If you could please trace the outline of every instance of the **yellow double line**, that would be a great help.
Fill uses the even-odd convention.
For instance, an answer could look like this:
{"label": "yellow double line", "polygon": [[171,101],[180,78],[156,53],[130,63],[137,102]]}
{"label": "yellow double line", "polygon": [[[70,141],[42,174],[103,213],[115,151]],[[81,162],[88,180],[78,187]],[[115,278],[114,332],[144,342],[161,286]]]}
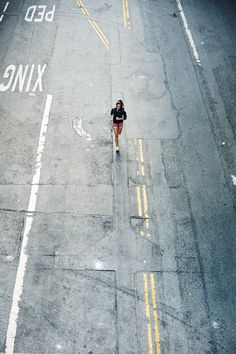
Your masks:
{"label": "yellow double line", "polygon": [[140,160],[140,172],[138,169],[137,174],[140,175],[145,176],[144,158],[143,149],[143,144],[142,139],[135,139],[135,144],[136,148],[138,145],[139,151],[139,156],[135,159],[139,162]]}
{"label": "yellow double line", "polygon": [[[92,20],[88,19],[89,22],[94,31],[96,32],[100,39],[106,47],[108,50],[109,48],[109,42],[107,38],[98,25],[95,20]],[[89,17],[90,15],[90,14],[87,8],[84,4],[82,0],[76,0],[76,1],[82,12],[85,16]]]}
{"label": "yellow double line", "polygon": [[123,4],[123,11],[124,23],[124,27],[130,29],[131,29],[131,23],[129,11],[129,7],[128,0],[122,0]]}
{"label": "yellow double line", "polygon": [[[138,210],[138,216],[145,219],[145,224],[147,231],[147,236],[150,237],[149,229],[150,223],[149,219],[148,206],[148,202],[146,189],[146,185],[139,185],[137,186],[136,187],[137,200]],[[145,231],[141,230],[141,235],[144,236],[144,232]],[[142,190],[142,194],[141,193]],[[140,196],[142,195],[142,197]],[[143,200],[143,204],[142,202]]]}
{"label": "yellow double line", "polygon": [[99,27],[96,22],[97,21],[91,20],[90,19],[88,20],[90,24],[98,35],[101,40],[106,47],[108,50],[109,48],[109,42],[105,35]]}
{"label": "yellow double line", "polygon": [[84,5],[82,0],[76,0],[78,5],[79,5],[79,6],[81,10],[85,16],[90,16],[89,12],[85,5]]}
{"label": "yellow double line", "polygon": [[[149,229],[150,223],[148,209],[148,200],[147,196],[146,185],[140,185],[136,186],[137,201],[138,209],[138,216],[145,219],[145,224],[147,231],[147,236],[150,237]],[[140,176],[145,176],[145,166],[144,159],[143,144],[143,140],[141,139],[136,139],[134,140],[136,149],[135,150],[137,155],[136,160],[138,163],[137,175]],[[145,232],[141,229],[140,233],[143,237]]]}
{"label": "yellow double line", "polygon": [[[156,300],[156,290],[154,274],[152,273],[149,274],[145,273],[143,274],[144,290],[144,298],[146,313],[147,325],[148,347],[148,354],[161,354],[160,345],[160,336],[159,331],[158,320]],[[151,286],[151,302],[152,306],[150,306],[149,295],[149,282]],[[153,331],[153,325],[154,327],[154,334]],[[153,340],[154,337],[154,342]]]}

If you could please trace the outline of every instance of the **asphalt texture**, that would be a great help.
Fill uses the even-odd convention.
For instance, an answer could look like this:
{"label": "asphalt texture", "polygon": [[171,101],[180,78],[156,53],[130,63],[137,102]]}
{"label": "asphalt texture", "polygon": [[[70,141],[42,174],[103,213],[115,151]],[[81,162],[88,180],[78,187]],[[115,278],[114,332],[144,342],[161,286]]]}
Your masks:
{"label": "asphalt texture", "polygon": [[[236,354],[236,143],[236,6],[233,0],[182,1],[182,6],[202,65],[196,62],[176,1],[81,0],[75,1],[51,0],[46,2],[46,11],[42,16],[42,2],[27,0],[1,1],[0,6],[0,167],[0,352],[5,353],[8,329],[14,327],[11,317],[13,301],[18,296],[15,287],[17,271],[23,276],[22,289],[16,321],[16,334],[9,339],[14,343],[14,353],[113,354]],[[128,117],[120,139],[120,152],[116,153],[109,112],[117,100],[123,98]],[[48,95],[52,95],[52,99],[40,164],[36,165],[38,141]],[[41,167],[35,210],[28,209],[37,165]],[[28,238],[26,267],[20,267],[26,224],[29,217],[33,219]]]}

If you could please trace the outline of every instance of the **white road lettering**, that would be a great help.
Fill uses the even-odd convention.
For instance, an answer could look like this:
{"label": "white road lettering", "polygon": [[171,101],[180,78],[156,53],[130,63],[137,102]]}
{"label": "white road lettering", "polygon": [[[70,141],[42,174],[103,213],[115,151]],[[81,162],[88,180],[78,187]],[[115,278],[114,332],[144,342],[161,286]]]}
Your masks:
{"label": "white road lettering", "polygon": [[26,92],[29,92],[31,82],[33,73],[34,71],[35,65],[34,63],[31,67],[31,69],[29,75],[27,84],[26,88]]}
{"label": "white road lettering", "polygon": [[9,65],[6,69],[3,76],[4,79],[8,79],[9,77],[8,84],[6,85],[3,84],[5,83],[1,83],[0,86],[0,91],[3,92],[9,89],[11,85],[12,81],[13,80],[16,69],[15,65]]}
{"label": "white road lettering", "polygon": [[29,65],[26,65],[24,69],[23,70],[23,65],[20,65],[17,73],[15,77],[15,80],[11,90],[13,92],[15,91],[17,83],[18,81],[19,92],[22,92],[24,85],[26,77],[28,70]]}
{"label": "white road lettering", "polygon": [[47,65],[45,63],[42,68],[41,70],[40,67],[42,66],[38,65],[38,77],[36,82],[34,86],[32,91],[35,92],[37,88],[38,85],[39,87],[39,91],[43,92],[41,91],[43,91],[42,86],[42,76],[45,70]]}
{"label": "white road lettering", "polygon": [[[31,87],[34,94],[38,89],[39,93],[43,91],[42,77],[47,66],[47,64],[41,65],[37,65],[37,78],[35,82],[32,82],[33,75],[36,70],[36,65],[34,64],[30,67],[28,64],[24,66],[20,64],[18,68],[14,65],[9,65],[5,70],[3,77],[3,79],[8,79],[8,82],[2,82],[0,85],[0,92],[4,92],[11,88],[11,92],[15,92],[18,89],[19,92],[21,92],[25,89],[26,92],[29,92]],[[27,78],[28,75],[28,80]]]}
{"label": "white road lettering", "polygon": [[[37,15],[40,17],[35,18],[34,22],[41,22],[43,21],[46,10],[46,6],[44,5],[40,5],[38,6],[38,10]],[[39,10],[42,9],[41,11]]]}
{"label": "white road lettering", "polygon": [[54,5],[51,11],[47,11],[45,15],[45,20],[49,22],[52,22],[54,17],[55,9],[55,5]]}
{"label": "white road lettering", "polygon": [[32,22],[34,15],[36,11],[36,6],[34,5],[35,6],[30,6],[27,10],[25,17],[25,21],[30,22]]}
{"label": "white road lettering", "polygon": [[48,22],[52,22],[54,17],[55,9],[55,4],[52,8],[52,10],[46,11],[47,10],[47,6],[45,5],[41,5],[35,6],[37,5],[31,5],[27,10],[25,17],[25,21],[30,22],[43,22],[44,20]]}

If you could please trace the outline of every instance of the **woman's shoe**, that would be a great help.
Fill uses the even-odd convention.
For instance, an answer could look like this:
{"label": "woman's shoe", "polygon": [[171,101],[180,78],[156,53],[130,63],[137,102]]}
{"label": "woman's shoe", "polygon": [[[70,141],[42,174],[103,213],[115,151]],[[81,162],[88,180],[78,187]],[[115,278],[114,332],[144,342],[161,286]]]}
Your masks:
{"label": "woman's shoe", "polygon": [[119,146],[116,146],[116,152],[119,152]]}

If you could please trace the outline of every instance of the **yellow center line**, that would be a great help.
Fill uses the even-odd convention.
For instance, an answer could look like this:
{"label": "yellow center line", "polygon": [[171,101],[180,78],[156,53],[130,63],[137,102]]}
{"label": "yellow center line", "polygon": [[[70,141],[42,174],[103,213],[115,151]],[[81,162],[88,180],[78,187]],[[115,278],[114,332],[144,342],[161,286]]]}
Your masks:
{"label": "yellow center line", "polygon": [[144,288],[144,297],[146,312],[146,316],[148,323],[147,327],[148,337],[148,352],[149,354],[153,354],[152,336],[151,319],[150,312],[149,297],[148,282],[148,278],[147,273],[145,273],[143,274]]}
{"label": "yellow center line", "polygon": [[129,11],[129,7],[128,0],[122,0],[123,8],[124,25],[125,28],[128,27],[128,29],[131,29],[130,16]]}
{"label": "yellow center line", "polygon": [[[96,22],[96,21],[88,19],[88,20],[90,24],[101,40],[106,47],[108,50],[109,48],[109,42],[105,35],[100,28]],[[84,5],[82,0],[76,0],[77,3],[84,15],[88,17],[90,14],[88,10],[85,5]]]}
{"label": "yellow center line", "polygon": [[130,29],[130,20],[129,9],[128,0],[125,0],[126,14],[126,16],[128,24],[128,28]]}
{"label": "yellow center line", "polygon": [[107,39],[96,23],[94,20],[90,20],[90,19],[88,20],[90,24],[93,28],[101,40],[103,42],[107,49],[109,49],[109,43]]}
{"label": "yellow center line", "polygon": [[78,5],[79,5],[79,6],[81,10],[85,16],[89,16],[90,15],[89,12],[83,3],[83,1],[81,0],[76,0]]}
{"label": "yellow center line", "polygon": [[109,46],[109,42],[105,35],[100,28],[96,22],[97,21],[93,21],[94,24],[97,29],[103,38],[105,43],[106,41],[107,45],[108,46]]}
{"label": "yellow center line", "polygon": [[144,207],[144,211],[145,223],[148,230],[149,227],[149,220],[148,207],[147,196],[146,189],[146,185],[143,185],[142,187],[143,195]]}
{"label": "yellow center line", "polygon": [[126,12],[125,2],[126,0],[121,1],[123,2],[123,10],[124,24],[125,29],[127,25]]}
{"label": "yellow center line", "polygon": [[158,319],[156,301],[156,291],[154,274],[152,272],[150,275],[151,282],[152,296],[153,315],[154,319],[155,340],[156,354],[161,354],[160,345],[160,336],[159,332]]}
{"label": "yellow center line", "polygon": [[144,161],[143,148],[142,139],[139,139],[140,156],[141,165],[141,169],[142,175],[143,176],[145,175],[144,168]]}
{"label": "yellow center line", "polygon": [[138,209],[138,216],[141,217],[142,217],[142,210],[141,195],[140,186],[136,186],[137,199]]}
{"label": "yellow center line", "polygon": [[[135,151],[136,161],[138,162],[137,166],[138,164],[137,175],[138,177],[140,175],[139,168],[139,157],[137,153],[136,149],[135,147]],[[134,139],[135,145],[136,147],[137,145],[137,139],[136,138]]]}

